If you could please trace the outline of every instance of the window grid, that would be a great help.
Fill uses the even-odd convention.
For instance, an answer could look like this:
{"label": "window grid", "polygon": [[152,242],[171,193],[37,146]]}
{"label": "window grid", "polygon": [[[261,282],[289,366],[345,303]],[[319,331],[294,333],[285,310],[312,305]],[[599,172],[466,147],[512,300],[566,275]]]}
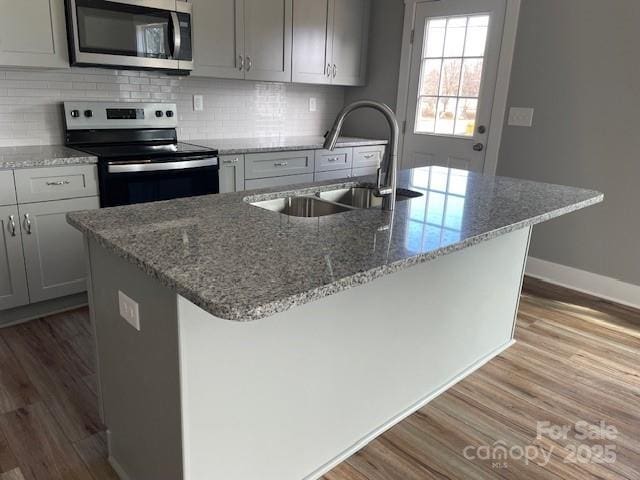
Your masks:
{"label": "window grid", "polygon": [[[478,25],[470,26],[470,19],[486,17],[485,13],[480,15],[443,17],[435,17],[427,19],[425,26],[425,39],[423,43],[421,69],[414,133],[467,138],[473,136],[476,118],[472,121],[473,128],[468,127],[466,132],[460,133],[458,129],[461,118],[461,106],[468,106],[469,102],[475,101],[475,112],[473,116],[477,115],[477,111],[480,89],[478,85],[477,96],[467,95],[462,95],[464,73],[473,74],[465,71],[466,61],[480,61],[480,81],[483,75],[485,56],[471,55],[467,56],[469,34],[470,28],[485,27],[483,51],[486,51],[486,42],[488,34],[488,18],[487,25]],[[451,29],[449,27],[450,22],[464,17],[464,26],[454,27],[452,28],[464,28],[464,33],[461,44],[461,56],[446,55],[447,45]],[[422,93],[427,73],[426,64],[427,60],[440,60],[437,95],[426,95]],[[445,26],[439,27],[445,31],[443,36],[441,56],[430,55],[428,47],[430,39],[431,23],[439,20],[446,20]],[[443,94],[443,82],[447,80],[444,75],[447,61],[460,61],[459,73],[457,71],[457,95]],[[430,100],[436,103],[433,109],[433,122],[427,120],[428,128],[421,128],[421,116],[423,105],[422,100]],[[440,122],[447,111],[453,116],[453,124],[450,133],[444,133],[438,132]],[[446,111],[442,112],[440,99],[454,100],[453,109],[449,111],[449,101],[444,105]]]}

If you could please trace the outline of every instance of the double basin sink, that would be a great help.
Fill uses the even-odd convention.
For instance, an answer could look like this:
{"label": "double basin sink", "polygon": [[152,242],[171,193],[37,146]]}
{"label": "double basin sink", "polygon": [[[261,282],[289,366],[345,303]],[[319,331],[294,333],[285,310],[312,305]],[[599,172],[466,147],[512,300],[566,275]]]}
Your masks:
{"label": "double basin sink", "polygon": [[[352,187],[318,192],[313,195],[292,196],[250,203],[251,205],[290,216],[308,218],[319,217],[337,214],[357,209],[382,208],[383,198],[376,195],[376,189],[368,187]],[[403,189],[396,189],[396,202],[401,202],[422,196],[421,193]]]}

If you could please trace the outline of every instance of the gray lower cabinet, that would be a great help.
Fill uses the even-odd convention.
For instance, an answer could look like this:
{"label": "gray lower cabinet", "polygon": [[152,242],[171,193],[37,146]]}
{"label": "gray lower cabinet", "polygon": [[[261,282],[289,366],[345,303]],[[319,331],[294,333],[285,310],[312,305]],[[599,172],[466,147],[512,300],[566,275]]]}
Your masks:
{"label": "gray lower cabinet", "polygon": [[81,233],[66,223],[66,213],[73,211],[95,209],[99,208],[99,197],[90,197],[26,204],[18,206],[21,224],[23,249],[31,303],[42,301],[86,291],[86,268],[83,251],[84,247]]}
{"label": "gray lower cabinet", "polygon": [[312,173],[307,174],[284,176],[259,179],[249,180],[245,180],[245,189],[248,190],[286,186],[303,183],[310,183],[314,181],[314,174]]}
{"label": "gray lower cabinet", "polygon": [[220,157],[220,169],[219,173],[220,181],[220,193],[228,193],[242,191],[245,189],[245,162],[244,155],[224,155]]}
{"label": "gray lower cabinet", "polygon": [[0,171],[0,205],[14,205],[17,203],[16,198],[16,194],[14,184],[14,178],[13,171],[9,170],[5,171]]}
{"label": "gray lower cabinet", "polygon": [[372,175],[376,175],[377,173],[378,167],[362,167],[360,168],[354,168],[352,172],[352,176],[354,177]]}
{"label": "gray lower cabinet", "polygon": [[29,296],[25,272],[23,251],[21,238],[18,208],[13,206],[0,207],[0,311],[25,305],[29,303]]}
{"label": "gray lower cabinet", "polygon": [[64,68],[69,68],[66,34],[64,0],[29,0],[25,1],[5,0],[0,0],[0,66],[14,66]]}
{"label": "gray lower cabinet", "polygon": [[315,172],[323,172],[335,170],[340,170],[351,169],[352,165],[353,152],[353,148],[337,148],[333,151],[325,150],[316,150],[315,155]]}
{"label": "gray lower cabinet", "polygon": [[313,174],[315,161],[315,150],[308,150],[306,151],[278,152],[269,153],[249,154],[245,155],[245,178],[248,180],[295,175],[309,174]]}
{"label": "gray lower cabinet", "polygon": [[336,180],[350,178],[352,175],[352,169],[346,170],[338,170],[322,172],[316,172],[314,175],[314,181],[317,182],[329,180]]}

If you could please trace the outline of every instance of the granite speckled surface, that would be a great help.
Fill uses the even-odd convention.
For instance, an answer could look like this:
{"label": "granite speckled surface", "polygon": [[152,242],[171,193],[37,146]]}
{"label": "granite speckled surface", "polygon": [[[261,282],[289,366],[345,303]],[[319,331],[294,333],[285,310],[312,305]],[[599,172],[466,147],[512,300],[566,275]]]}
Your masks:
{"label": "granite speckled surface", "polygon": [[[247,202],[282,197],[283,188],[218,195],[68,214],[68,221],[103,247],[132,263],[176,292],[217,317],[238,321],[257,320],[371,281],[377,278],[540,222],[601,202],[604,198],[600,192],[498,177],[483,176],[460,170],[432,167],[404,171],[399,174],[399,186],[425,195],[398,204],[394,214],[375,209],[359,210],[318,218],[295,218],[253,206]],[[297,186],[289,192],[310,194],[337,186],[374,180],[368,176],[339,183],[333,181]]]}
{"label": "granite speckled surface", "polygon": [[[270,137],[254,138],[220,139],[188,140],[189,143],[209,148],[214,148],[218,150],[220,155],[228,155],[272,152],[322,149],[324,141],[324,137],[320,136],[303,136],[299,137]],[[337,147],[342,148],[376,145],[386,145],[388,140],[381,140],[350,137],[340,137]]]}
{"label": "granite speckled surface", "polygon": [[32,146],[0,147],[0,170],[43,167],[91,164],[97,163],[97,157],[63,146]]}

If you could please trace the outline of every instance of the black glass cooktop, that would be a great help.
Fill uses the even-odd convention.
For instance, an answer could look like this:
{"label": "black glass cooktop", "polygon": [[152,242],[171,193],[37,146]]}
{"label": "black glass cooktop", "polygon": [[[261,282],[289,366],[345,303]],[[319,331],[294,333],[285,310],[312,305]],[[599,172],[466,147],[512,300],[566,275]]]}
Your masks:
{"label": "black glass cooktop", "polygon": [[154,160],[162,161],[164,159],[189,158],[203,156],[209,156],[214,157],[218,154],[217,150],[181,142],[176,143],[162,144],[117,144],[73,147],[98,157],[100,161]]}

